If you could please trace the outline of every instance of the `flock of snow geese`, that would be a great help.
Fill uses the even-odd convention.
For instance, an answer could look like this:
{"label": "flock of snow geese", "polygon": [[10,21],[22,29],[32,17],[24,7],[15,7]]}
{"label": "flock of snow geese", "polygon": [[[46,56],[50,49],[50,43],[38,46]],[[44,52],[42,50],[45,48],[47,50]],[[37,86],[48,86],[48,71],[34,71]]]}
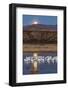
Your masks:
{"label": "flock of snow geese", "polygon": [[30,63],[34,63],[32,62],[37,61],[39,63],[49,63],[47,64],[53,63],[51,64],[57,63],[57,56],[37,56],[36,60],[33,56],[26,56],[24,59],[24,63],[29,64]]}

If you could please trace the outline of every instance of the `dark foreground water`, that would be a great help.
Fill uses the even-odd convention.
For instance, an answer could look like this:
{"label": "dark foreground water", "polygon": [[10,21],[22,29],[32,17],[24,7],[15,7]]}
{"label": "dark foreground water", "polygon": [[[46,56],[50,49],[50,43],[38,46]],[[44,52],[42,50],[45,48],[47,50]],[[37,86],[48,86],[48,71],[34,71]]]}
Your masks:
{"label": "dark foreground water", "polygon": [[[51,74],[51,73],[57,73],[57,61],[55,59],[53,63],[52,60],[50,59],[49,63],[48,63],[48,59],[47,60],[44,60],[44,62],[40,62],[38,66],[38,74]],[[23,55],[23,73],[24,75],[32,74],[31,69],[33,68],[31,67],[30,57],[32,57],[33,56],[33,53],[24,53],[24,55]],[[51,57],[54,57],[57,56],[56,52],[51,52],[51,53],[39,53],[38,56],[44,56],[44,57],[51,56]],[[28,58],[28,60],[25,59]],[[45,59],[45,58],[44,58]],[[26,61],[25,60],[26,60]],[[27,62],[26,62],[27,61]]]}

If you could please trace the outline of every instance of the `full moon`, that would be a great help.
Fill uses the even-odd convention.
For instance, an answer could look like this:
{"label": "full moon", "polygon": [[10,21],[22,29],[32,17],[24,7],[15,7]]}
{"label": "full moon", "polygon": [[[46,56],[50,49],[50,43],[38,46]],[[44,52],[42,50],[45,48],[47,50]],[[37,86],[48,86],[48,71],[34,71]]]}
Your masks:
{"label": "full moon", "polygon": [[34,21],[33,24],[38,24],[38,22],[36,21]]}

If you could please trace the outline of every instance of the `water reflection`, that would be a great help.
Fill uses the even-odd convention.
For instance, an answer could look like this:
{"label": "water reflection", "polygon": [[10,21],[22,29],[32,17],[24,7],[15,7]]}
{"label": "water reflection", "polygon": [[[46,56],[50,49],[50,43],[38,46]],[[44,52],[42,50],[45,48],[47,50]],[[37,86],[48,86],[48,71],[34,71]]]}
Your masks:
{"label": "water reflection", "polygon": [[[35,53],[36,56],[33,56],[33,53],[24,53],[23,66],[23,73],[24,75],[31,74],[46,74],[53,73],[57,73],[57,54],[55,53],[42,53],[38,54],[38,57]],[[34,61],[35,61],[35,62],[34,63]],[[36,61],[37,61],[37,62],[36,63]],[[36,68],[35,69],[35,67],[36,67]]]}

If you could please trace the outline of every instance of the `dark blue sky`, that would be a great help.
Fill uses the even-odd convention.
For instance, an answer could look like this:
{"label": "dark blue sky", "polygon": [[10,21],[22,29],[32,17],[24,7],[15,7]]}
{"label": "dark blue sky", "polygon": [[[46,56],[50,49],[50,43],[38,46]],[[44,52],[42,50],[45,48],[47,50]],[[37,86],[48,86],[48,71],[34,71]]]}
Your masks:
{"label": "dark blue sky", "polygon": [[57,25],[57,16],[43,16],[31,15],[23,15],[23,19],[24,25],[31,25],[32,23],[32,22],[36,21],[40,24],[51,25]]}

